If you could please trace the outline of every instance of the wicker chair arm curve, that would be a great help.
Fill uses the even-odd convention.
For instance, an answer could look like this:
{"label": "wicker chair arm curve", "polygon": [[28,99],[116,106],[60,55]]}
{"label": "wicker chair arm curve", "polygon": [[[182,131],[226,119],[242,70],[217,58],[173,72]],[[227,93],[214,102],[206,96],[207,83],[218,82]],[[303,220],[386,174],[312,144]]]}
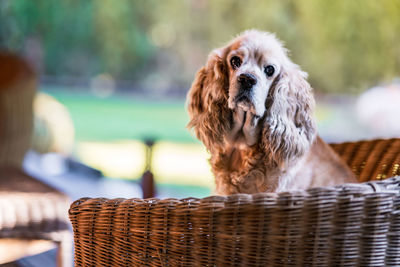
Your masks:
{"label": "wicker chair arm curve", "polygon": [[308,190],[279,193],[239,194],[225,197],[213,196],[201,199],[122,199],[86,198],[75,201],[71,206],[69,214],[74,229],[75,247],[75,264],[79,266],[87,264],[101,265],[166,266],[255,266],[281,266],[289,263],[295,266],[318,264],[334,266],[373,263],[388,265],[400,263],[400,256],[395,253],[400,247],[400,196],[399,192],[400,176],[391,179],[360,184],[349,184],[333,187],[312,188]]}

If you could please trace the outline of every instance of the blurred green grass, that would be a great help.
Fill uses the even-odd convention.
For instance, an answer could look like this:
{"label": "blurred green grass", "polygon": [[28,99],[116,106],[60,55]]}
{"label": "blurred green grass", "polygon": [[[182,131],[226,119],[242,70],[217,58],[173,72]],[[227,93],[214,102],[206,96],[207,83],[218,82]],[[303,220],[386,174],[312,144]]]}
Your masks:
{"label": "blurred green grass", "polygon": [[[115,95],[105,98],[101,98],[91,93],[86,89],[80,91],[56,88],[44,87],[41,91],[54,97],[68,109],[75,127],[75,140],[78,145],[88,141],[114,144],[120,140],[143,140],[146,138],[152,137],[159,141],[166,141],[170,143],[181,143],[185,148],[187,144],[199,143],[186,127],[188,119],[184,100],[155,100],[136,97],[119,95]],[[211,194],[213,185],[210,181],[210,186],[204,186],[204,182],[197,185],[189,185],[184,181],[187,179],[195,180],[192,173],[188,173],[186,178],[182,178],[182,184],[177,184],[175,178],[174,182],[157,182],[157,191],[163,197],[185,198],[190,196],[195,197],[204,197]],[[79,158],[84,155],[78,153],[74,155],[84,162],[88,159]],[[169,180],[156,176],[156,181],[162,181]],[[157,163],[153,167],[156,173],[159,167]],[[138,181],[139,177],[132,177],[131,179]],[[93,154],[88,157],[94,158],[98,156]],[[138,174],[142,171],[140,167],[137,172]],[[109,165],[113,163],[105,162]]]}
{"label": "blurred green grass", "polygon": [[140,140],[151,137],[160,140],[184,143],[190,143],[197,142],[193,135],[186,129],[186,125],[189,119],[185,108],[185,104],[184,100],[154,100],[137,97],[119,95],[115,95],[105,98],[97,97],[89,92],[81,92],[55,88],[44,88],[40,90],[54,97],[68,109],[71,115],[75,128],[77,141],[102,141],[127,140]]}

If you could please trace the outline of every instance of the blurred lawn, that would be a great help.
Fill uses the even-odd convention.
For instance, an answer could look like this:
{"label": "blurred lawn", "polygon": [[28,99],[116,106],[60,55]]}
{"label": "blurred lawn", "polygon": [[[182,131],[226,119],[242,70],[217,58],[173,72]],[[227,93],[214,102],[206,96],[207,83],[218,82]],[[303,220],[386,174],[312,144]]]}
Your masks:
{"label": "blurred lawn", "polygon": [[140,140],[149,137],[153,137],[160,140],[176,142],[197,142],[196,140],[185,127],[188,121],[188,117],[185,108],[183,100],[156,100],[142,99],[130,96],[113,96],[106,98],[100,98],[87,92],[70,91],[59,89],[47,88],[41,91],[51,95],[67,107],[72,117],[75,127],[77,141],[110,141],[131,139]]}
{"label": "blurred lawn", "polygon": [[188,117],[182,100],[168,100],[164,101],[134,98],[130,96],[113,96],[106,98],[100,98],[90,93],[75,92],[59,89],[47,88],[41,91],[54,97],[68,109],[74,123],[76,135],[75,155],[84,163],[102,171],[105,176],[137,180],[143,172],[145,164],[145,147],[142,140],[151,137],[156,138],[157,142],[153,150],[153,171],[160,193],[170,196],[179,197],[203,197],[210,194],[214,184],[208,161],[208,155],[203,145],[198,142],[185,127],[188,121]]}
{"label": "blurred lawn", "polygon": [[[213,183],[209,165],[206,159],[209,157],[204,147],[200,145],[186,143],[186,144],[161,141],[154,145],[152,163],[153,168],[152,170],[158,183],[167,183],[210,187]],[[145,165],[145,148],[144,144],[138,141],[130,140],[132,141],[124,140],[126,141],[102,142],[78,142],[76,152],[82,162],[97,169],[102,170],[103,174],[110,177],[115,177],[129,179],[142,176]]]}

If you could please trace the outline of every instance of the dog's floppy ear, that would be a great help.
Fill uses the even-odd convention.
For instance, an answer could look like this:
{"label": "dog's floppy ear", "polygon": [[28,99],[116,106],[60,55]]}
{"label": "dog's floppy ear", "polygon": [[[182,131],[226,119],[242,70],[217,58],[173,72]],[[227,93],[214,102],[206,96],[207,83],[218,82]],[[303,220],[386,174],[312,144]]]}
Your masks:
{"label": "dog's floppy ear", "polygon": [[188,127],[193,127],[193,119],[204,111],[205,107],[205,103],[203,103],[204,93],[205,81],[207,77],[207,72],[204,66],[197,73],[195,79],[192,84],[191,88],[188,93],[187,96],[187,106],[189,115],[191,119],[190,123],[189,123]]}
{"label": "dog's floppy ear", "polygon": [[290,62],[286,68],[284,67],[271,88],[266,103],[267,113],[263,135],[263,144],[269,152],[270,158],[281,166],[289,160],[303,155],[310,147],[316,136],[316,129],[314,117],[314,100],[311,87],[306,80],[307,74],[301,70],[298,66]]}
{"label": "dog's floppy ear", "polygon": [[[209,107],[209,105],[213,99],[212,98],[216,99],[221,97],[223,93],[219,88],[215,88],[218,90],[212,90],[212,87],[224,84],[227,78],[225,66],[225,62],[223,60],[223,53],[222,49],[217,49],[209,54],[208,60],[205,66],[198,71],[190,89],[187,96],[189,116],[193,119],[198,115],[206,111]],[[193,127],[190,122],[188,127]]]}
{"label": "dog's floppy ear", "polygon": [[197,137],[205,144],[209,150],[213,143],[222,142],[223,133],[229,125],[228,124],[229,119],[224,118],[224,116],[228,116],[227,105],[228,91],[228,73],[224,59],[224,49],[217,49],[210,54],[206,65],[197,72],[195,79],[187,96],[187,104],[190,121],[187,128],[194,128]]}

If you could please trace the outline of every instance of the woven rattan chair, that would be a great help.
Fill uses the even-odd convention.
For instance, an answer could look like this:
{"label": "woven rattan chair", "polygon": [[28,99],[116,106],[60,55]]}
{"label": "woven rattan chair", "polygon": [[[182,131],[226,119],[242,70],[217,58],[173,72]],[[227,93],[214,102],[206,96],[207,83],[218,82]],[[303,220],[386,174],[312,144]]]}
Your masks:
{"label": "woven rattan chair", "polygon": [[[41,239],[55,241],[59,247],[59,266],[72,266],[71,258],[72,254],[72,240],[67,213],[70,201],[67,196],[22,172],[22,162],[25,154],[30,146],[32,131],[32,124],[33,118],[32,103],[36,88],[36,78],[33,72],[23,60],[11,54],[0,53],[0,239],[15,239],[34,240]],[[0,251],[1,256],[8,252]]]}
{"label": "woven rattan chair", "polygon": [[[182,199],[122,199],[84,198],[72,203],[69,213],[74,232],[76,266],[400,266],[400,176],[400,139],[390,139],[338,144],[331,145],[348,163],[363,183],[320,188],[276,194],[262,193],[252,195],[242,194],[232,195],[227,197],[213,196],[201,199],[192,198]],[[398,177],[382,180],[394,176]]]}

